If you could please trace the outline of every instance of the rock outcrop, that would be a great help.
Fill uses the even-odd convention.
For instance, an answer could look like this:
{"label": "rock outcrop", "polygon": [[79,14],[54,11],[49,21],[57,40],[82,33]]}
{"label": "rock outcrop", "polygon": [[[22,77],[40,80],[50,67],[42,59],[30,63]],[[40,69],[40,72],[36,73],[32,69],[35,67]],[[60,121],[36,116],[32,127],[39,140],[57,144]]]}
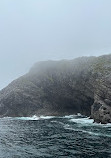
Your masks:
{"label": "rock outcrop", "polygon": [[35,114],[40,115],[58,115],[75,114],[80,113],[89,116],[93,118],[95,122],[102,123],[111,123],[111,55],[104,55],[106,56],[94,57],[82,57],[72,60],[53,61],[39,62],[34,65],[31,69],[30,72],[25,75],[14,81],[5,88],[0,92],[0,117],[9,116],[15,117],[22,116],[31,116]]}

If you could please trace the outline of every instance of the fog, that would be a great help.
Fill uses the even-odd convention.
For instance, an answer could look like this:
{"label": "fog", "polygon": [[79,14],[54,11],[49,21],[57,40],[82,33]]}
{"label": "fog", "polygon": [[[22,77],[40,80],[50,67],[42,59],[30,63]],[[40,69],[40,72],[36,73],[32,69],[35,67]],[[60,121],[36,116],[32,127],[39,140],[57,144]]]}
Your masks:
{"label": "fog", "polygon": [[71,59],[81,56],[99,55],[111,53],[111,0],[49,0],[1,0],[0,3],[0,75],[0,90],[16,78],[26,73],[35,62],[44,60],[48,60]]}

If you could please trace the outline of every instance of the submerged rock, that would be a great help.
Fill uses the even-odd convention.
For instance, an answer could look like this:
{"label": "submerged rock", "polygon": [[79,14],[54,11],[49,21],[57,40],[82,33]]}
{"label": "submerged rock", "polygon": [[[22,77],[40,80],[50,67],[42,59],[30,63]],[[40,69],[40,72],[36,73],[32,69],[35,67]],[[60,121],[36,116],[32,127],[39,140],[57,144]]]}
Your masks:
{"label": "submerged rock", "polygon": [[107,123],[111,123],[111,55],[104,55],[106,56],[94,57],[83,57],[72,60],[53,61],[39,62],[34,65],[31,69],[29,73],[25,75],[14,81],[5,88],[0,92],[0,117],[9,116],[15,117],[20,116],[31,116],[35,114],[38,115],[64,115],[75,114],[80,113],[84,115],[91,116],[95,122]]}

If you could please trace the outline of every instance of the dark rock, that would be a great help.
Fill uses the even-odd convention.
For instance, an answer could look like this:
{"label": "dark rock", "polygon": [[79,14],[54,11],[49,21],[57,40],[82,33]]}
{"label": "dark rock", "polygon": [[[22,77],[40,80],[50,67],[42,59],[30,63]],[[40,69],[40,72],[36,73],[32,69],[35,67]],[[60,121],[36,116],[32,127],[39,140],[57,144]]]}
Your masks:
{"label": "dark rock", "polygon": [[0,117],[9,116],[31,116],[35,114],[40,115],[58,115],[75,114],[80,113],[84,115],[91,116],[95,122],[102,123],[107,123],[111,122],[111,55],[107,55],[99,57],[83,57],[68,61],[69,60],[40,62],[35,64],[28,74],[25,75],[14,81],[5,88],[0,92]]}
{"label": "dark rock", "polygon": [[107,99],[105,99],[104,102],[110,106],[111,106],[111,100]]}

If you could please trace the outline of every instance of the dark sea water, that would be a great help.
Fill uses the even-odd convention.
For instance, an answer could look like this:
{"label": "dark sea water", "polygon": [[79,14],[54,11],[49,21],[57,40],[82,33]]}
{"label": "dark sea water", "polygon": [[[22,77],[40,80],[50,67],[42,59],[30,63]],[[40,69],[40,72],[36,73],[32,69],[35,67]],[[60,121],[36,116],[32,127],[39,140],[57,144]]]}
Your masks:
{"label": "dark sea water", "polygon": [[72,115],[74,116],[56,117],[42,117],[44,116],[39,117],[39,118],[35,116],[31,118],[4,118],[0,119],[0,158],[111,158],[111,124],[107,125],[93,124],[93,120],[86,118],[82,116],[76,116]]}

